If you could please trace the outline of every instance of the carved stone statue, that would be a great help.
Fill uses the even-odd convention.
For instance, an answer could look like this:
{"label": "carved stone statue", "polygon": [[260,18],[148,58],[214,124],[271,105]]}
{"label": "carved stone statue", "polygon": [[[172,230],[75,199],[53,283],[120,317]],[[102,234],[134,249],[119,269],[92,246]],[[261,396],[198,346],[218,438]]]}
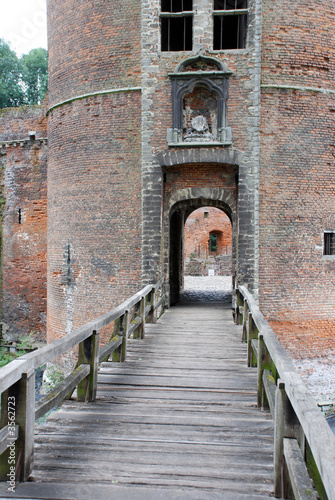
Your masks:
{"label": "carved stone statue", "polygon": [[206,117],[202,115],[198,115],[192,119],[190,128],[188,128],[185,134],[184,139],[185,142],[207,142],[214,141],[215,137],[209,132],[209,128]]}

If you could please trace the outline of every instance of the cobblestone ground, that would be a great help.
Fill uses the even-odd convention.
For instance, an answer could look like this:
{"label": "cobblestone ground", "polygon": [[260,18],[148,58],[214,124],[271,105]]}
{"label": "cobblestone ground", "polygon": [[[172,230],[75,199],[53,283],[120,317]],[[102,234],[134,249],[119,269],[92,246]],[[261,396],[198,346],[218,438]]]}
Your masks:
{"label": "cobblestone ground", "polygon": [[232,301],[232,280],[231,276],[203,276],[199,277],[195,276],[185,276],[184,281],[184,290],[181,291],[180,300],[182,302],[223,302],[227,303]]}

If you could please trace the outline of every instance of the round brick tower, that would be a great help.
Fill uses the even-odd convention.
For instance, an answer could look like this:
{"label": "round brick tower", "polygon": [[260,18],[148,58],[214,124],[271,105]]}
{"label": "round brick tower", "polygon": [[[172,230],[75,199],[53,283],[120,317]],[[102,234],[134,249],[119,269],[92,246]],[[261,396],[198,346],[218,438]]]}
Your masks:
{"label": "round brick tower", "polygon": [[330,311],[334,311],[334,281],[335,263],[334,256],[325,255],[324,241],[327,231],[334,232],[335,225],[333,180],[335,176],[334,145],[335,113],[335,40],[334,0],[315,0],[311,2],[283,0],[275,0],[270,2],[263,2],[261,108],[260,134],[261,138],[260,173],[260,249],[259,260],[260,302],[263,313],[270,319],[285,321],[315,320],[329,317]]}
{"label": "round brick tower", "polygon": [[141,118],[140,71],[140,0],[89,1],[81,0],[50,1],[48,7],[49,59],[49,102],[48,123],[49,145],[48,170],[48,341],[53,340],[107,311],[138,289],[141,283]]}

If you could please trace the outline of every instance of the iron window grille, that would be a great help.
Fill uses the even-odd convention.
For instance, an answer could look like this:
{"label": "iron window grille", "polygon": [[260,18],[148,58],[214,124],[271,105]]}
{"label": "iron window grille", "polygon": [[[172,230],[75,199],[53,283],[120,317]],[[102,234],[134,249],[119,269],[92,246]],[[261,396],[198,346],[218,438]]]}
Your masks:
{"label": "iron window grille", "polygon": [[193,25],[193,0],[161,0],[161,11],[160,15],[161,25],[161,51],[192,51]]}
{"label": "iron window grille", "polygon": [[213,9],[214,23],[213,50],[217,50],[242,49],[246,47],[247,22],[248,14],[247,0],[214,0],[214,11]]}
{"label": "iron window grille", "polygon": [[323,254],[326,255],[335,255],[335,232],[329,232],[324,232],[324,249]]}

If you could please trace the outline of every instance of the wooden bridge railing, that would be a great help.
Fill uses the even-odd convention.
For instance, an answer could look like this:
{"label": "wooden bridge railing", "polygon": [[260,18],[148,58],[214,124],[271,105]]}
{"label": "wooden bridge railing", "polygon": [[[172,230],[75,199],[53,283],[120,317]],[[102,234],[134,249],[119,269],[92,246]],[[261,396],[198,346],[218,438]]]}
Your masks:
{"label": "wooden bridge railing", "polygon": [[269,406],[275,423],[274,450],[274,481],[275,497],[283,498],[315,499],[317,498],[335,500],[335,437],[313,398],[309,394],[305,385],[278,340],[274,332],[261,313],[252,295],[243,285],[236,290],[236,322],[243,324],[242,340],[248,343],[248,366],[257,366],[258,372],[258,406]]}
{"label": "wooden bridge railing", "polygon": [[[92,401],[96,398],[98,365],[112,355],[114,361],[125,361],[128,339],[132,333],[134,338],[144,338],[146,321],[153,321],[164,310],[163,279],[155,285],[148,285],[116,308],[57,340],[12,362],[0,369],[1,416],[0,445],[0,480],[8,482],[10,486],[15,487],[15,481],[26,481],[32,470],[34,443],[34,427],[35,421],[72,394],[77,387],[77,401]],[[35,405],[35,369],[68,352],[79,344],[78,361],[74,371],[49,394],[44,397]],[[112,336],[107,346],[99,347],[99,330],[114,322],[114,328]]]}

